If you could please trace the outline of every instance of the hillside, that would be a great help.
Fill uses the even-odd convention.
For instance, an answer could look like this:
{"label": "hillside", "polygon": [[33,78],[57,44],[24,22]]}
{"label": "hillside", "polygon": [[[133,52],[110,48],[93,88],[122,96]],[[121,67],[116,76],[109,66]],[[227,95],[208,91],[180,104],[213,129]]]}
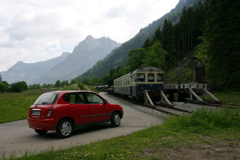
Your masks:
{"label": "hillside", "polygon": [[116,68],[122,66],[124,66],[128,58],[127,54],[130,51],[137,48],[141,48],[144,43],[147,39],[152,39],[156,30],[163,27],[164,21],[165,19],[169,19],[173,22],[175,22],[179,20],[180,11],[182,10],[184,6],[187,7],[201,0],[180,0],[176,7],[173,9],[167,14],[155,21],[150,24],[146,27],[142,29],[140,29],[139,33],[134,37],[128,41],[122,44],[121,46],[114,50],[102,60],[96,63],[93,67],[83,74],[77,77],[76,80],[81,81],[86,77],[91,77],[96,76],[100,78],[109,72],[110,69]]}

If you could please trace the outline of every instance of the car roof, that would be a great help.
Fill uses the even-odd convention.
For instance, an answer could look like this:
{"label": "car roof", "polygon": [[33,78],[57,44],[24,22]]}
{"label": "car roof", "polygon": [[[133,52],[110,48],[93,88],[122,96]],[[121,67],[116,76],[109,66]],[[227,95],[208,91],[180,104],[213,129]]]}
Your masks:
{"label": "car roof", "polygon": [[[72,93],[82,92],[95,93],[95,92],[84,90],[64,90],[60,91],[50,91],[53,92],[61,94]],[[49,93],[51,92],[46,92]]]}
{"label": "car roof", "polygon": [[64,93],[77,92],[91,92],[93,91],[81,90],[61,90],[63,91],[59,90],[61,91],[54,91],[52,92]]}

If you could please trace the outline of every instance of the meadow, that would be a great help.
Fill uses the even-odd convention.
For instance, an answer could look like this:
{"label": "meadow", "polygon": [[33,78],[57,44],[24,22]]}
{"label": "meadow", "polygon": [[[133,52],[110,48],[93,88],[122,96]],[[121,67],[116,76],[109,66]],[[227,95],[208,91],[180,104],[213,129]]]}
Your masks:
{"label": "meadow", "polygon": [[30,107],[33,104],[40,94],[41,94],[50,90],[47,89],[38,89],[34,90],[30,90],[22,92],[12,93],[10,92],[0,93],[0,123],[9,122],[18,120],[27,119],[29,106]]}
{"label": "meadow", "polygon": [[240,106],[240,91],[225,91],[221,92],[215,92],[213,93],[215,97],[216,96],[221,101],[224,103],[233,104]]}

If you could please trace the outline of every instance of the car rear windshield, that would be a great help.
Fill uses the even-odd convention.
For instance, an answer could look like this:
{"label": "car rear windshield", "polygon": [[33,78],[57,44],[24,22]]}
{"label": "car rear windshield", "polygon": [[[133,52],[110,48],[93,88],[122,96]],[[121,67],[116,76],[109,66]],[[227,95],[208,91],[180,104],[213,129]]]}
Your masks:
{"label": "car rear windshield", "polygon": [[40,96],[34,103],[34,105],[46,105],[53,104],[54,103],[56,99],[58,94],[55,92],[48,92],[50,93],[45,93]]}

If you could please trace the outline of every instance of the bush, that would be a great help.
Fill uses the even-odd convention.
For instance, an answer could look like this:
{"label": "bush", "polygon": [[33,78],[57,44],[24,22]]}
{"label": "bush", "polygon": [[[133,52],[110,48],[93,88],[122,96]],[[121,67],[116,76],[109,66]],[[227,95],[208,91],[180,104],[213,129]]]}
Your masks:
{"label": "bush", "polygon": [[20,92],[28,90],[28,86],[27,86],[26,82],[22,81],[18,82],[16,82],[12,84],[11,83],[10,90],[12,92]]}
{"label": "bush", "polygon": [[0,92],[6,92],[8,89],[8,87],[6,83],[2,82],[0,82]]}
{"label": "bush", "polygon": [[65,86],[59,89],[60,90],[79,90],[78,85],[76,84],[72,84],[68,86]]}
{"label": "bush", "polygon": [[87,90],[87,89],[83,83],[79,82],[78,85],[79,89],[82,90]]}

